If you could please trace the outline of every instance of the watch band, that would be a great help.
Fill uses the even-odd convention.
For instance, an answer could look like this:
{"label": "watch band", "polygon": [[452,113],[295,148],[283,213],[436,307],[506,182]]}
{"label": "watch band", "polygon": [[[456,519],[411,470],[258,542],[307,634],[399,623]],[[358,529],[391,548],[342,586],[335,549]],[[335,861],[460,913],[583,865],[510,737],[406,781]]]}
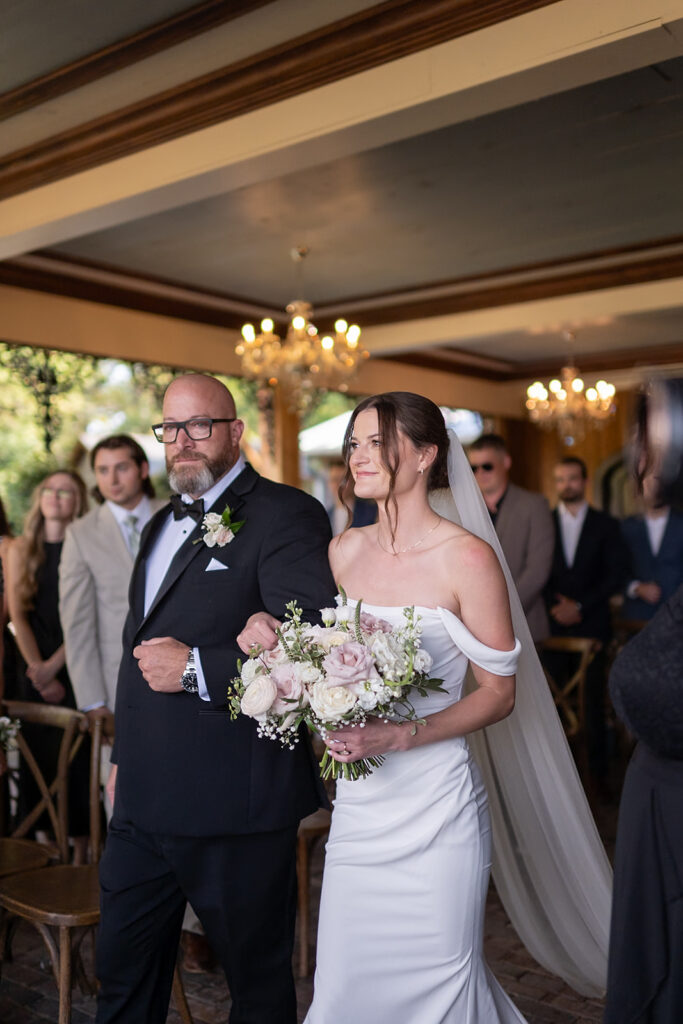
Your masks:
{"label": "watch band", "polygon": [[193,694],[197,694],[199,690],[198,680],[197,676],[193,650],[189,649],[186,665],[180,681],[182,687],[185,692]]}

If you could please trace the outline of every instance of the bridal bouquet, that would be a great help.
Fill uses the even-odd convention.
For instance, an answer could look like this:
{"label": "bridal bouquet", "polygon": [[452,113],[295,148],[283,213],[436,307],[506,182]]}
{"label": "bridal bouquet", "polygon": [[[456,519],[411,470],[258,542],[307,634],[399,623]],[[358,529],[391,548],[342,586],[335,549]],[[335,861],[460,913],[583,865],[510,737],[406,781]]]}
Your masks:
{"label": "bridal bouquet", "polygon": [[[402,625],[396,626],[362,611],[362,601],[350,608],[343,592],[337,597],[337,607],[320,610],[324,626],[301,622],[302,610],[291,601],[274,650],[254,649],[245,663],[238,662],[239,676],[232,680],[229,696],[230,713],[233,720],[241,713],[258,720],[258,736],[280,741],[291,749],[298,740],[298,730],[302,722],[324,738],[335,729],[349,725],[363,728],[369,715],[385,720],[420,722],[408,696],[412,688],[424,697],[428,691],[442,690],[442,680],[428,678],[433,658],[421,648],[421,625],[413,607],[404,608]],[[334,760],[327,749],[320,763],[322,777],[357,779],[368,775],[385,760],[382,755],[345,763]]]}

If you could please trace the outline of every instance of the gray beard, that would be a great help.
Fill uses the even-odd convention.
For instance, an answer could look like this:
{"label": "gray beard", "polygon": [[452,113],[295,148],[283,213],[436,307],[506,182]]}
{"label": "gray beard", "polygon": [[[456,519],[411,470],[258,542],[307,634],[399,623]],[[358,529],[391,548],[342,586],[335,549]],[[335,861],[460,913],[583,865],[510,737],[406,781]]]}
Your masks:
{"label": "gray beard", "polygon": [[171,467],[168,472],[168,479],[171,487],[176,493],[198,496],[203,494],[210,489],[222,473],[214,473],[213,469],[203,460],[198,460],[190,464],[186,464],[181,467]]}

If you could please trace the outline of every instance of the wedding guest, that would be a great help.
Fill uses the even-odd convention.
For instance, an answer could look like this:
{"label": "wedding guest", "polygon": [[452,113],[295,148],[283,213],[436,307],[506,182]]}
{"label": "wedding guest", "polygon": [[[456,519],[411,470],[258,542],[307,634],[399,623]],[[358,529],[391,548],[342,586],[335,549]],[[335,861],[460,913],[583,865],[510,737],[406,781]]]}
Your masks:
{"label": "wedding guest", "polygon": [[[679,586],[640,633],[623,648],[615,660],[609,682],[614,708],[638,742],[626,774],[618,820],[605,1024],[677,1024],[683,1017],[683,809],[683,584]],[[652,476],[653,493],[665,504],[683,498],[683,378],[655,385],[640,411],[635,457],[637,478]]]}
{"label": "wedding guest", "polygon": [[550,632],[543,594],[550,572],[554,546],[554,529],[547,501],[542,495],[524,489],[512,483],[509,478],[512,461],[502,437],[489,432],[483,435],[470,445],[468,452],[469,461],[488,509],[521,601],[533,639],[538,642],[546,638]]}
{"label": "wedding guest", "polygon": [[[26,517],[22,534],[11,543],[8,561],[8,593],[10,617],[15,630],[17,646],[23,660],[19,677],[17,697],[24,700],[75,707],[75,698],[66,667],[63,637],[58,608],[58,569],[66,527],[87,510],[87,493],[81,477],[71,470],[59,470],[46,477],[36,489]],[[88,824],[88,748],[84,743],[70,769],[69,812],[69,832],[74,841],[74,862],[83,862],[86,854]],[[54,776],[58,750],[55,732],[44,726],[25,725],[23,731],[32,741],[32,749],[45,775]],[[38,794],[31,775],[25,770],[22,774],[22,797],[29,807]]]}
{"label": "wedding guest", "polygon": [[642,478],[642,492],[643,514],[629,517],[622,521],[622,532],[629,551],[631,580],[627,587],[622,612],[624,619],[643,620],[651,619],[659,608],[666,602],[683,582],[683,514],[667,504],[658,492],[658,479],[653,472]]}
{"label": "wedding guest", "polygon": [[[553,514],[555,529],[555,543],[552,567],[546,590],[546,601],[553,636],[577,636],[597,639],[601,646],[589,668],[586,681],[586,738],[590,771],[595,783],[602,788],[607,771],[607,741],[604,702],[605,693],[606,651],[612,632],[610,598],[621,591],[626,581],[628,558],[618,523],[612,516],[589,505],[586,499],[588,476],[585,462],[574,456],[566,456],[554,467],[554,479],[559,503]],[[552,657],[551,671],[560,675],[559,657]],[[570,673],[575,666],[566,661],[565,670]]]}
{"label": "wedding guest", "polygon": [[[124,630],[122,660],[117,685],[114,761],[114,811],[101,864],[102,912],[97,953],[98,1023],[123,1022],[165,1023],[185,903],[189,899],[226,974],[233,1004],[232,1018],[258,1024],[296,1024],[296,999],[291,967],[296,903],[296,837],[299,820],[325,801],[306,736],[292,751],[256,738],[256,724],[243,716],[231,723],[227,710],[227,690],[241,654],[236,641],[246,617],[262,608],[282,617],[287,602],[296,600],[307,619],[329,603],[335,590],[325,554],[331,533],[323,505],[301,491],[263,479],[245,461],[239,449],[244,425],[237,417],[232,395],[217,379],[199,374],[175,378],[165,393],[162,422],[152,429],[165,448],[169,483],[178,493],[150,521],[131,580],[131,605]],[[236,532],[203,519],[208,512],[229,517]]]}

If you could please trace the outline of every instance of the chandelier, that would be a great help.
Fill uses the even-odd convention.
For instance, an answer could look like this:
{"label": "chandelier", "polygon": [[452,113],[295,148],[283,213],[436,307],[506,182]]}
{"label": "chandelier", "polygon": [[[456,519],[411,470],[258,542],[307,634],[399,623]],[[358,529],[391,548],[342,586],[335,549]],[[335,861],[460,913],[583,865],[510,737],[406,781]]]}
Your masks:
{"label": "chandelier", "polygon": [[[235,348],[236,354],[241,357],[242,370],[247,377],[272,386],[279,385],[294,408],[305,408],[316,389],[347,391],[351,379],[369,353],[359,346],[360,328],[356,325],[349,326],[343,318],[336,321],[334,331],[321,336],[312,321],[313,309],[310,303],[300,299],[287,304],[286,311],[290,317],[283,340],[275,331],[273,320],[268,318],[261,321],[259,334],[249,322],[242,327],[242,339]],[[297,262],[303,260],[308,250],[302,247],[292,250],[292,258]]]}
{"label": "chandelier", "polygon": [[616,390],[614,385],[604,380],[598,380],[594,386],[586,388],[575,365],[571,363],[561,369],[559,378],[552,379],[546,387],[540,381],[536,381],[527,388],[526,408],[531,421],[547,429],[556,427],[564,444],[570,446],[583,439],[587,428],[601,424],[616,412],[614,397]]}

